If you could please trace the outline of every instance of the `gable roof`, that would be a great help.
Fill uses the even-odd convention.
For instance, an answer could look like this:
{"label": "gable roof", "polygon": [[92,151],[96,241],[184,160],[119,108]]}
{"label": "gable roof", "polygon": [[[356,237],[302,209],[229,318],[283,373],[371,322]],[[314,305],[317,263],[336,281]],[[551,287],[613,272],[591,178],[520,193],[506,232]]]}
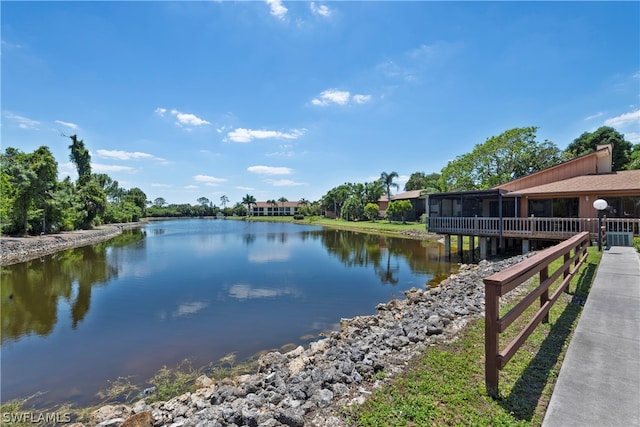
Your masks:
{"label": "gable roof", "polygon": [[640,170],[628,170],[605,174],[578,176],[558,181],[510,192],[509,195],[527,195],[572,194],[603,193],[612,194],[616,193],[627,194],[631,193],[636,194],[640,194]]}
{"label": "gable roof", "polygon": [[509,192],[519,192],[525,189],[546,184],[560,181],[579,176],[595,174],[611,173],[612,151],[612,144],[599,145],[595,151],[594,151],[522,177],[515,179],[494,187],[495,188],[505,190]]}
{"label": "gable roof", "polygon": [[[400,193],[391,196],[391,201],[398,200],[405,200],[416,199],[425,198],[422,195],[422,190],[414,190]],[[386,202],[388,201],[386,193],[379,198],[379,201]]]}

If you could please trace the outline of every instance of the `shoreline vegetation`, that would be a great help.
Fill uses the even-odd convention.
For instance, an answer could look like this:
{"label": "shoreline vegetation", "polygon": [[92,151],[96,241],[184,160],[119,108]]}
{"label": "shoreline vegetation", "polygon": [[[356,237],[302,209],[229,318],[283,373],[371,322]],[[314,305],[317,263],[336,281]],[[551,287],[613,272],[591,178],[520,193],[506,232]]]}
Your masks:
{"label": "shoreline vegetation", "polygon": [[[401,323],[419,304],[450,304],[438,300],[460,297],[459,286],[471,286],[462,299],[473,293],[481,300],[482,311],[477,300],[471,304],[471,313],[465,313],[464,307],[441,333],[410,344],[399,344],[386,356],[380,353],[371,376],[354,386],[343,398],[333,388],[334,401],[326,402],[327,389],[319,390],[316,409],[306,412],[299,407],[274,413],[276,422],[268,425],[346,426],[495,425],[540,426],[565,354],[602,255],[590,247],[587,261],[570,285],[570,293],[564,294],[552,308],[549,323],[540,325],[500,375],[501,395],[499,399],[491,399],[484,390],[484,298],[480,290],[482,277],[518,261],[520,256],[503,262],[482,262],[477,265],[461,265],[461,272],[453,275],[431,290],[407,291],[405,300],[394,300],[380,304],[376,315],[342,320],[341,330],[310,344],[309,349],[285,349],[264,355],[258,360],[236,365],[234,360],[222,360],[203,369],[194,369],[187,362],[173,369],[165,367],[149,382],[154,387],[142,391],[120,378],[111,384],[118,386],[131,398],[125,402],[116,387],[108,391],[104,403],[91,408],[76,408],[66,405],[46,411],[72,417],[74,427],[104,425],[169,425],[176,422],[180,425],[191,425],[196,410],[210,410],[218,400],[234,399],[248,389],[254,391],[234,401],[247,400],[258,393],[256,384],[271,388],[274,383],[266,383],[274,374],[265,375],[265,369],[283,366],[275,377],[310,363],[319,365],[327,353],[348,338],[351,346],[365,338],[361,333],[370,325]],[[281,217],[276,220],[421,239],[438,239],[436,235],[427,233],[424,224],[363,223],[347,226],[340,220],[295,221]],[[2,425],[20,426],[33,425],[33,415],[44,411],[30,408],[28,399],[2,403]],[[101,242],[121,233],[123,228],[134,228],[146,224],[142,222],[95,228]],[[66,242],[80,246],[96,243],[79,237]],[[539,284],[533,278],[523,288],[532,289]],[[148,424],[125,424],[135,419],[145,419]],[[264,376],[258,383],[252,383],[256,375]],[[235,218],[241,220],[265,220],[261,218]],[[378,225],[391,226],[383,230],[375,230]],[[506,301],[505,310],[515,303]],[[15,415],[29,414],[28,420]],[[373,348],[368,352],[381,352],[380,348]],[[42,239],[50,236],[17,239]],[[231,422],[219,425],[242,425]],[[228,391],[234,395],[222,398]],[[418,322],[429,322],[423,317]],[[2,250],[4,256],[4,236]]]}
{"label": "shoreline vegetation", "polygon": [[[110,239],[120,234],[124,230],[142,227],[151,221],[156,221],[182,219],[193,219],[194,217],[148,217],[136,222],[100,225],[88,230],[79,230],[33,236],[0,236],[0,267],[23,262],[65,250],[99,243]],[[311,225],[407,238],[436,240],[439,236],[427,232],[424,224],[416,223],[403,224],[399,222],[356,222],[337,219],[328,219],[320,217],[307,217],[303,220],[294,220],[293,217],[281,216],[283,217],[229,217],[225,219],[251,221],[278,222]],[[202,219],[215,219],[215,217],[196,217]]]}

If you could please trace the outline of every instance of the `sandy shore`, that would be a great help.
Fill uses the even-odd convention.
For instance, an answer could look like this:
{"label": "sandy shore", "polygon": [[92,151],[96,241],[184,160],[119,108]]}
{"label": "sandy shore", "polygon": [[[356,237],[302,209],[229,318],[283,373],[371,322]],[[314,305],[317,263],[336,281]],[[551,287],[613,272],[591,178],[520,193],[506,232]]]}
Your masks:
{"label": "sandy shore", "polygon": [[4,266],[23,262],[64,250],[93,244],[108,240],[122,233],[123,230],[143,226],[147,222],[138,222],[134,223],[112,224],[96,227],[90,230],[80,230],[39,236],[17,237],[6,237],[4,236],[0,238],[0,266]]}

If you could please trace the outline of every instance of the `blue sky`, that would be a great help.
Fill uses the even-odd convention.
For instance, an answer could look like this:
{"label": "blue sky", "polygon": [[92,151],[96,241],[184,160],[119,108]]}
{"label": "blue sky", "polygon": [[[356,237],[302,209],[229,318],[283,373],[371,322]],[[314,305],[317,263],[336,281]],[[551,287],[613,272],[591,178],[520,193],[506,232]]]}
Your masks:
{"label": "blue sky", "polygon": [[140,187],[151,201],[161,196],[171,203],[195,203],[202,196],[219,205],[222,194],[233,204],[249,193],[261,201],[280,198],[318,200],[330,189],[345,182],[375,181],[383,171],[399,173],[401,187],[412,172],[439,173],[446,163],[494,135],[514,127],[539,126],[538,139],[554,141],[562,150],[582,132],[612,125],[634,143],[640,143],[640,2],[291,2],[272,0],[264,2],[1,2],[1,131],[3,151],[8,145],[29,153],[41,145],[49,146],[58,161],[61,177],[77,177],[68,157],[70,140],[61,135],[77,134],[91,151],[94,172],[107,173],[125,188]]}

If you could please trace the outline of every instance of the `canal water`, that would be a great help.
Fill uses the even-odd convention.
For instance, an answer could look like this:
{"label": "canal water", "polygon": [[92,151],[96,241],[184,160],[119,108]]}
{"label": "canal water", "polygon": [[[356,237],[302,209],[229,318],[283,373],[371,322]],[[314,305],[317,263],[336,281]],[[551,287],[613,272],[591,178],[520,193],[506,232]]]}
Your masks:
{"label": "canal water", "polygon": [[1,269],[1,389],[3,401],[35,395],[29,402],[41,407],[67,402],[83,405],[99,403],[98,393],[119,377],[128,377],[131,382],[142,385],[164,366],[174,367],[187,358],[194,367],[204,366],[233,353],[237,362],[248,359],[263,351],[286,348],[316,340],[320,334],[339,329],[340,319],[375,313],[375,306],[413,287],[424,288],[435,279],[445,277],[458,266],[448,262],[439,243],[387,237],[294,224],[197,219],[154,222],[101,244],[69,250]]}

